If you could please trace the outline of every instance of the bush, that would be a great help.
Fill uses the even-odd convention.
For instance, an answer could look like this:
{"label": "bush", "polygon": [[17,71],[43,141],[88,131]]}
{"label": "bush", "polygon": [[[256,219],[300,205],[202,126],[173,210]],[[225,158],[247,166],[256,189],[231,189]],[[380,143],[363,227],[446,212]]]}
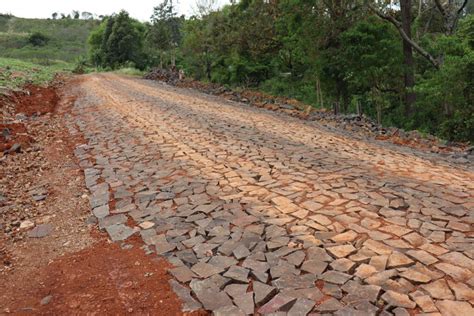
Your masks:
{"label": "bush", "polygon": [[45,35],[39,32],[35,32],[29,36],[28,41],[31,45],[36,46],[44,46],[49,42],[49,38]]}

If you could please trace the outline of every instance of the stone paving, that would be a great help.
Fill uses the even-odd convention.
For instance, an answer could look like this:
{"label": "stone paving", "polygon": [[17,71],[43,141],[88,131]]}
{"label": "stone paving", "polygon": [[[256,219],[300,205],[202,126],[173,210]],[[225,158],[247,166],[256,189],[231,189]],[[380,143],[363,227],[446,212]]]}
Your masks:
{"label": "stone paving", "polygon": [[462,167],[424,159],[404,149],[387,148],[383,143],[365,142],[327,131],[314,122],[306,122],[280,114],[225,101],[188,90],[169,87],[159,83],[108,75],[92,75],[85,78],[75,92],[78,96],[68,121],[71,132],[84,134],[87,143],[76,148],[75,153],[84,169],[86,185],[91,191],[90,205],[101,229],[105,229],[113,241],[122,241],[138,233],[145,243],[144,250],[151,255],[163,255],[175,266],[168,272],[174,277],[170,284],[183,303],[183,311],[191,311],[203,308],[217,315],[271,314],[282,315],[332,314],[339,315],[474,315],[474,249],[473,245],[474,173]]}

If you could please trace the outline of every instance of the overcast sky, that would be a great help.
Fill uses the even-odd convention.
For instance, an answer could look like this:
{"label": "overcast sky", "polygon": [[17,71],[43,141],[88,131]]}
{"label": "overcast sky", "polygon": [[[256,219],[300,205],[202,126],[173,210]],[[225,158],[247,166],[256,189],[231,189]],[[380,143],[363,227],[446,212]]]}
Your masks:
{"label": "overcast sky", "polygon": [[[153,11],[153,7],[159,4],[162,0],[109,0],[107,1],[101,0],[13,0],[0,0],[0,13],[10,13],[17,17],[38,18],[49,18],[53,12],[69,13],[73,10],[85,11],[101,15],[109,15],[124,9],[129,12],[131,16],[143,21],[148,21]],[[177,5],[179,14],[192,15],[194,11],[196,0],[179,0]],[[220,6],[229,2],[228,0],[216,0]]]}

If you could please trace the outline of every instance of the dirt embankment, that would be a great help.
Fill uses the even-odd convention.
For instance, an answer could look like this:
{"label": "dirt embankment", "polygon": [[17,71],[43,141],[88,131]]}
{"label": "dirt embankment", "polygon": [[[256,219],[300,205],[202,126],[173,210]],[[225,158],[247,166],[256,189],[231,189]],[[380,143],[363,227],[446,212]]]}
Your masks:
{"label": "dirt embankment", "polygon": [[98,232],[97,226],[86,221],[90,215],[87,190],[84,185],[83,173],[74,156],[73,151],[77,145],[85,143],[80,134],[71,134],[64,120],[73,104],[75,96],[68,92],[78,78],[66,83],[60,79],[54,86],[48,88],[29,86],[22,92],[1,101],[0,150],[0,289],[0,314],[46,314],[50,315],[95,314],[121,315],[126,314],[158,314],[175,315],[182,314],[180,303],[168,284],[167,263],[163,260],[145,255],[138,240],[133,239],[122,245],[110,243],[105,235]]}

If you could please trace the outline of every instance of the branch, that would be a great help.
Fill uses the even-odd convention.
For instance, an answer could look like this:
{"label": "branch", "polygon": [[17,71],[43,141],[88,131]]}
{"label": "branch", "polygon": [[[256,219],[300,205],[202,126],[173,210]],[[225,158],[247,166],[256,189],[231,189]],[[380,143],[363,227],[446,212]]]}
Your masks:
{"label": "branch", "polygon": [[[442,5],[439,0],[434,0],[434,1],[436,5],[436,6],[442,15],[445,19],[447,14],[445,9]],[[467,0],[466,1],[467,3]]]}
{"label": "branch", "polygon": [[384,14],[375,8],[370,4],[368,4],[369,8],[378,16],[382,19],[387,21],[391,23],[396,27],[400,34],[403,39],[411,46],[422,56],[428,60],[437,70],[440,66],[438,60],[425,50],[408,36],[403,29],[401,23],[393,17],[389,15]]}
{"label": "branch", "polygon": [[469,0],[464,0],[464,2],[457,12],[458,17],[462,12],[466,6],[468,1]]}

